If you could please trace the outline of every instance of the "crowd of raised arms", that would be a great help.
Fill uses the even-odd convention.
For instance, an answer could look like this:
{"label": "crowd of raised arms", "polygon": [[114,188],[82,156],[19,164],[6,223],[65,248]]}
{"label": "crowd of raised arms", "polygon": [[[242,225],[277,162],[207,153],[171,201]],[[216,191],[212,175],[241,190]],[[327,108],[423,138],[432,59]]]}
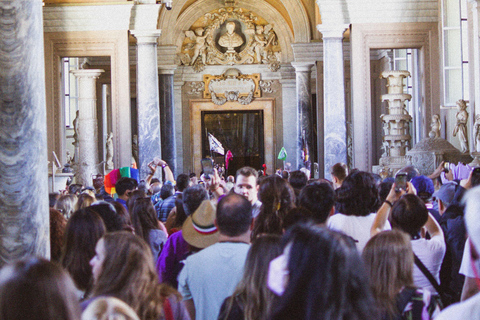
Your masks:
{"label": "crowd of raised arms", "polygon": [[[115,184],[115,198],[105,192],[102,181],[96,181],[93,188],[70,184],[64,194],[50,194],[50,223],[51,259],[27,257],[4,266],[0,271],[0,319],[66,320],[125,319],[160,320],[278,320],[316,319],[355,320],[480,319],[480,185],[480,169],[474,169],[460,180],[441,165],[428,176],[421,175],[414,167],[404,167],[392,178],[382,179],[379,175],[353,169],[339,163],[331,168],[332,181],[309,179],[307,170],[287,171],[278,170],[270,175],[249,167],[240,168],[234,176],[225,177],[215,169],[209,175],[179,174],[175,180],[167,162],[160,160],[148,164],[152,174],[140,182],[132,178],[119,178]],[[163,171],[163,181],[153,177],[158,167]]]}

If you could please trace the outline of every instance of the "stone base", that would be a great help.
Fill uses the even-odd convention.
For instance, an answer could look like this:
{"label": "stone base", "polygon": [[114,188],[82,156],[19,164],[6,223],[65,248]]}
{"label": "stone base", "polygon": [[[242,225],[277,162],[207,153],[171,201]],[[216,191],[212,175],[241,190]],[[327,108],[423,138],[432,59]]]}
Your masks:
{"label": "stone base", "polygon": [[462,153],[446,140],[442,138],[426,138],[418,142],[411,150],[407,151],[407,159],[408,165],[413,165],[419,170],[422,175],[429,175],[435,170],[442,161],[447,161],[456,164],[459,162],[464,163],[470,163],[472,159],[469,154]]}
{"label": "stone base", "polygon": [[471,163],[468,164],[472,167],[480,167],[480,152],[472,152],[471,155],[474,159]]}

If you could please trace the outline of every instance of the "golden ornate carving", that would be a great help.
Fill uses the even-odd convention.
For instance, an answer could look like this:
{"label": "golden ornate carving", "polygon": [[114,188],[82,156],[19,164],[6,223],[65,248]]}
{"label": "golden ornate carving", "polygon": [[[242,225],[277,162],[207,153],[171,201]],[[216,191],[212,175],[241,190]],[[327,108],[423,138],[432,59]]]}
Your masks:
{"label": "golden ornate carving", "polygon": [[264,64],[268,64],[271,71],[277,71],[280,67],[281,52],[273,26],[249,11],[241,8],[227,7],[207,13],[195,23],[185,33],[185,37],[179,57],[183,65],[191,65],[197,73],[204,70],[206,65]]}
{"label": "golden ornate carving", "polygon": [[203,96],[206,99],[210,99],[217,105],[222,105],[228,101],[237,101],[243,105],[250,104],[254,98],[261,97],[261,89],[259,84],[260,80],[260,74],[241,75],[236,69],[230,69],[221,75],[204,75],[203,78],[205,85]]}

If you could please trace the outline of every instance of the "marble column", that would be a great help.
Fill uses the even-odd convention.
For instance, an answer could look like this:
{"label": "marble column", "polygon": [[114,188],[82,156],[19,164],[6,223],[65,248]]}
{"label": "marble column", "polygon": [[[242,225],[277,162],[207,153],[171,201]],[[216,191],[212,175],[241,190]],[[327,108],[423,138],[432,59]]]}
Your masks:
{"label": "marble column", "polygon": [[98,69],[81,69],[70,71],[78,79],[78,114],[75,133],[77,136],[76,140],[78,144],[79,158],[76,171],[76,182],[86,186],[93,186],[92,176],[104,171],[99,170],[98,149],[98,136],[97,113],[96,107],[97,103],[96,92],[96,80],[104,70]]}
{"label": "marble column", "polygon": [[[471,107],[473,102],[476,115],[480,114],[480,90],[477,89],[480,87],[480,0],[468,0],[471,4],[472,29],[471,35],[468,37],[472,40],[468,44],[473,46],[470,50],[471,54],[469,62],[472,66],[468,68],[472,73],[470,76],[470,105]],[[475,118],[472,116],[472,120],[472,124]]]}
{"label": "marble column", "polygon": [[[312,161],[311,157],[313,153],[313,128],[312,121],[313,117],[311,95],[311,70],[313,66],[313,63],[296,62],[292,62],[292,66],[295,68],[296,78],[297,117],[297,136],[295,137],[297,141],[296,156],[296,160],[298,167],[298,169],[307,165],[310,163],[310,170]],[[306,148],[308,151],[308,163],[305,163],[304,158]]]}
{"label": "marble column", "polygon": [[347,134],[346,119],[345,96],[344,66],[343,53],[343,34],[347,27],[342,25],[333,27],[320,25],[316,28],[323,34],[323,59],[324,77],[323,81],[324,85],[324,178],[331,179],[330,168],[337,163],[347,163]]}
{"label": "marble column", "polygon": [[163,66],[159,68],[159,90],[160,112],[161,116],[160,120],[161,136],[162,137],[161,146],[163,160],[167,162],[175,176],[177,175],[176,168],[177,168],[176,147],[175,124],[175,117],[174,113],[175,109],[174,100],[174,73],[176,66],[169,68]]}
{"label": "marble column", "polygon": [[0,176],[0,266],[10,261],[30,255],[37,255],[48,259],[50,255],[49,226],[47,156],[45,82],[42,0],[15,0],[0,2]]}
{"label": "marble column", "polygon": [[160,35],[160,30],[136,30],[131,32],[137,40],[137,103],[138,125],[138,145],[140,178],[144,180],[150,171],[147,164],[156,157],[163,158],[162,154],[160,130],[159,97],[159,86],[157,63],[157,40]]}

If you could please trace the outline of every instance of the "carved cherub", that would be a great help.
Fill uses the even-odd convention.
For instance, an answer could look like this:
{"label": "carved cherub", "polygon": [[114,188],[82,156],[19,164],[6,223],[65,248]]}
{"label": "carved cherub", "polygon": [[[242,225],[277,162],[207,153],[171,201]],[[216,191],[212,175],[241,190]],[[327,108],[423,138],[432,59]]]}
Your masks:
{"label": "carved cherub", "polygon": [[256,31],[254,37],[253,49],[255,53],[257,62],[260,63],[264,63],[268,56],[268,46],[273,45],[276,36],[273,30],[273,25],[269,24],[265,26],[261,25],[256,25]]}
{"label": "carved cherub", "polygon": [[206,39],[208,35],[208,34],[203,35],[205,30],[203,30],[205,29],[200,27],[195,29],[195,31],[190,31],[192,30],[185,31],[185,35],[189,38],[195,42],[193,49],[194,49],[194,53],[192,58],[190,62],[190,65],[194,65],[195,62],[198,57],[201,56],[202,62],[205,66],[206,62]]}

